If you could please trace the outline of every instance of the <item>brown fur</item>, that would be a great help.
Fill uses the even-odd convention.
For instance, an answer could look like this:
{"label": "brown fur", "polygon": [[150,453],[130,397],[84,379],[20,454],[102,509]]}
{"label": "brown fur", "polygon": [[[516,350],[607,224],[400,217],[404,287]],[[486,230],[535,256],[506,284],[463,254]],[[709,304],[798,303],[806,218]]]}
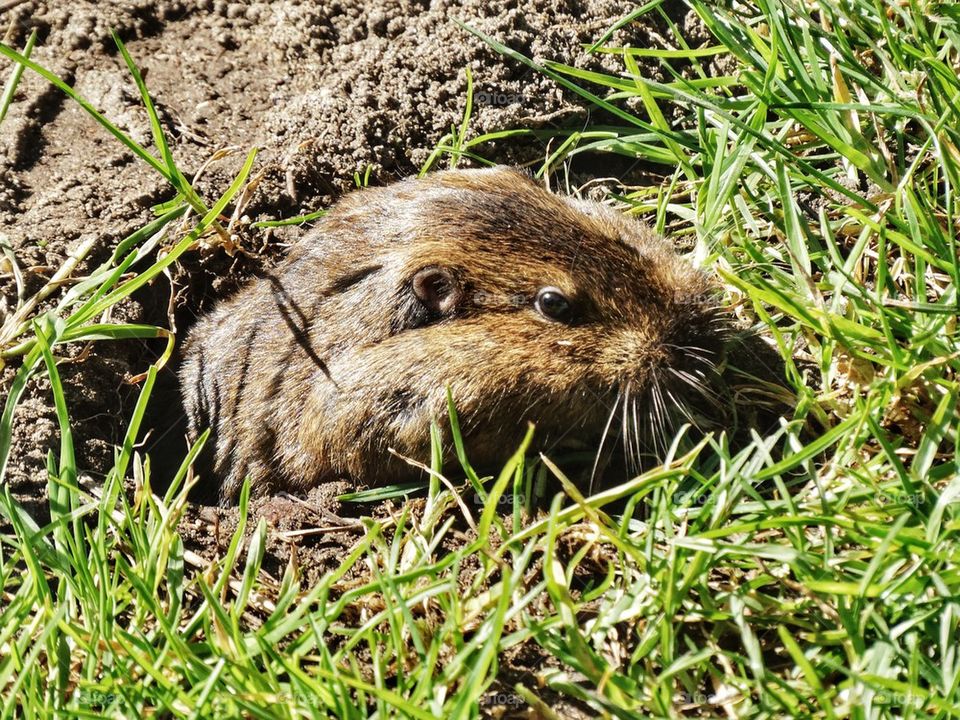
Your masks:
{"label": "brown fur", "polygon": [[[528,421],[535,422],[540,448],[571,435],[595,442],[603,432],[614,402],[627,382],[641,395],[657,368],[687,364],[684,347],[711,354],[718,353],[709,281],[643,225],[604,206],[550,194],[521,172],[502,168],[443,172],[384,188],[361,190],[343,199],[271,275],[256,280],[200,321],[190,335],[180,379],[192,437],[211,426],[210,466],[202,483],[215,484],[221,503],[234,501],[246,474],[255,494],[305,489],[327,479],[346,478],[365,483],[406,480],[419,472],[388,451],[422,460],[428,458],[430,419],[445,423],[447,386],[451,387],[471,459],[478,466],[500,463],[514,451]],[[430,316],[411,288],[411,277],[429,265],[448,269],[460,289],[453,307]],[[577,320],[568,324],[545,319],[533,306],[539,288],[555,285],[572,300]]]}

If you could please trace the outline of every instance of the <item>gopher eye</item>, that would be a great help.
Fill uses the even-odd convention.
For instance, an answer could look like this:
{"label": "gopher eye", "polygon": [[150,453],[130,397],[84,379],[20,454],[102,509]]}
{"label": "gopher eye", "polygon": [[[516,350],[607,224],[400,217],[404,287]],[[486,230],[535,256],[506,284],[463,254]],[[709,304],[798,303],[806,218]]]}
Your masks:
{"label": "gopher eye", "polygon": [[571,319],[572,307],[568,298],[564,295],[562,291],[555,287],[544,287],[539,290],[535,302],[535,308],[540,314],[549,319],[560,322],[567,322]]}

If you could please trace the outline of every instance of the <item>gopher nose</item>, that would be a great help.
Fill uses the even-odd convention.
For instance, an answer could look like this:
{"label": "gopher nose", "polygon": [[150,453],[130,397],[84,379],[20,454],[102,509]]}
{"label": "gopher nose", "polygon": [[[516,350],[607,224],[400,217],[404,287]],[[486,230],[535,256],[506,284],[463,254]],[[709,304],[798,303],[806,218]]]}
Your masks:
{"label": "gopher nose", "polygon": [[604,364],[611,366],[624,376],[646,375],[670,368],[686,371],[698,370],[702,372],[720,363],[723,352],[722,342],[713,334],[700,331],[693,327],[677,326],[656,331],[649,330],[623,329],[601,355]]}
{"label": "gopher nose", "polygon": [[602,347],[600,355],[600,364],[624,378],[634,378],[648,374],[674,360],[673,354],[677,352],[676,349],[667,347],[662,341],[659,335],[644,329],[622,329],[611,337],[609,342]]}

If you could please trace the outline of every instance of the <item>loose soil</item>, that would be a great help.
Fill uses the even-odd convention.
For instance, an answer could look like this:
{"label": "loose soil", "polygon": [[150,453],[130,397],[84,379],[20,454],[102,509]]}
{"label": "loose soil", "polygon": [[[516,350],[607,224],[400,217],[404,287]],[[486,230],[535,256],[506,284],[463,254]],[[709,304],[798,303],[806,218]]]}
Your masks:
{"label": "loose soil", "polygon": [[[282,257],[302,228],[254,230],[248,222],[290,217],[325,208],[367,174],[376,185],[417,172],[439,140],[461,121],[467,96],[467,67],[472,71],[475,99],[470,135],[511,128],[579,128],[595,113],[576,96],[521,64],[501,56],[456,23],[465,23],[531,57],[620,72],[617,57],[585,55],[584,48],[635,6],[622,0],[341,0],[252,2],[140,0],[122,3],[52,0],[29,2],[0,13],[5,43],[22,48],[31,29],[40,34],[33,58],[62,77],[124,131],[146,147],[152,142],[147,117],[110,33],[117,32],[140,67],[157,105],[176,159],[189,177],[203,169],[196,187],[210,203],[226,189],[250,147],[261,148],[253,173],[261,177],[236,236],[243,250],[230,256],[220,247],[203,248],[186,256],[171,276],[161,278],[115,309],[114,320],[168,324],[168,305],[179,336],[218,299]],[[95,247],[77,273],[106,260],[118,241],[152,220],[151,206],[173,196],[168,185],[55,88],[27,70],[0,133],[0,228],[27,274],[28,291],[38,288],[78,245],[93,238]],[[157,343],[126,341],[63,349],[62,372],[83,473],[95,485],[109,466],[140,388],[130,379],[143,372],[161,349]],[[348,518],[360,514],[389,514],[391,507],[344,505],[335,499],[347,487],[330,485],[301,498],[276,497],[253,504],[251,527],[263,516],[271,528],[266,567],[279,577],[293,552],[307,581],[336,566],[358,537]],[[17,411],[7,484],[33,515],[42,518],[46,511],[46,454],[60,442],[47,380],[34,379]],[[236,510],[194,506],[182,527],[187,544],[204,558],[220,555],[236,522]],[[649,181],[649,168],[607,156],[571,167],[574,181],[606,176]],[[478,148],[485,157],[503,163],[534,164],[549,151],[544,141],[503,140]],[[663,47],[666,26],[655,13],[616,32],[612,43]],[[695,46],[707,39],[679,3],[663,6]],[[0,266],[0,315],[17,301],[12,274]],[[17,366],[11,362],[0,374],[4,397]],[[160,392],[153,405],[176,403],[175,395]],[[650,77],[667,80],[655,62],[644,69]],[[507,674],[539,665],[528,658]],[[227,147],[238,151],[219,160],[213,155]]]}

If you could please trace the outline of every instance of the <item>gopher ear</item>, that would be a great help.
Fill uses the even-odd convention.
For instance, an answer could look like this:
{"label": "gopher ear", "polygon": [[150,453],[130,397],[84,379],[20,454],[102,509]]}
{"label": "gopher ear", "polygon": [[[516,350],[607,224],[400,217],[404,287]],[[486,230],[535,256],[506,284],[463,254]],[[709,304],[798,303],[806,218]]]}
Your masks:
{"label": "gopher ear", "polygon": [[412,289],[415,295],[430,312],[440,314],[446,314],[452,311],[457,305],[461,296],[461,289],[460,284],[452,270],[448,268],[439,266],[431,266],[419,270],[412,279]]}

